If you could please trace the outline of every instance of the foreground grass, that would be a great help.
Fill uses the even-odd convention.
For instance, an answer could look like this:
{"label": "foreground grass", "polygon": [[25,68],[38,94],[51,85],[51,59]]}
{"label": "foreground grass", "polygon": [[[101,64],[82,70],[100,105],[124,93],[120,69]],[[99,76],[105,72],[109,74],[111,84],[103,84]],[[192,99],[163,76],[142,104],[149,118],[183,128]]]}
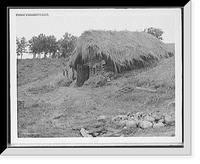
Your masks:
{"label": "foreground grass", "polygon": [[[57,78],[54,76],[65,63],[61,64],[57,61],[51,61],[47,60],[41,61],[20,61],[18,66],[19,72],[23,72],[23,79],[22,77],[18,79],[20,83],[18,92],[23,92],[27,91],[26,95],[18,94],[20,99],[24,99],[24,106],[18,106],[18,137],[81,137],[79,130],[81,128],[95,123],[98,116],[105,115],[110,118],[120,114],[125,114],[131,111],[135,113],[142,111],[146,111],[153,112],[158,110],[163,113],[169,113],[174,112],[175,108],[168,105],[170,102],[174,101],[175,97],[174,57],[164,60],[155,67],[142,70],[134,70],[122,75],[116,79],[111,81],[111,84],[98,88],[92,88],[85,86],[79,88],[67,87],[57,87],[52,89],[52,86],[47,86],[46,82],[48,82],[52,79]],[[137,132],[130,136],[173,136],[175,131],[174,125],[160,130],[143,130]],[[133,91],[119,96],[115,98],[109,97],[112,95],[120,88],[128,85],[131,86],[142,86],[140,87],[155,89],[157,92],[150,92],[143,90],[133,90]],[[44,69],[44,75],[37,65],[39,62],[43,71]],[[37,82],[37,86],[33,85],[34,81]],[[32,65],[28,67],[28,63],[32,63]],[[51,62],[53,62],[55,66],[52,66]],[[26,81],[26,79],[30,79],[30,81]],[[26,68],[30,71],[25,71]],[[26,87],[22,87],[25,85],[26,83]],[[33,92],[28,92],[29,91],[35,91]]]}

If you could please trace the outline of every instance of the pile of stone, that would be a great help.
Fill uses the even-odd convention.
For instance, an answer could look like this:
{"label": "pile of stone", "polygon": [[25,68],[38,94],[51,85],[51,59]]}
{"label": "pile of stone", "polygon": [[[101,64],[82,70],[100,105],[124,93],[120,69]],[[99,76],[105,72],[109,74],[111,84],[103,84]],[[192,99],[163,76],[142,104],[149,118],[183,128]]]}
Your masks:
{"label": "pile of stone", "polygon": [[162,113],[158,111],[156,112],[151,113],[149,112],[138,112],[134,114],[135,113],[130,112],[125,115],[119,115],[112,118],[112,122],[114,122],[114,123],[127,128],[139,128],[143,129],[152,128],[156,129],[161,128],[168,125],[175,125],[175,116],[172,114],[170,114]]}
{"label": "pile of stone", "polygon": [[[118,115],[112,118],[109,118],[104,115],[99,116],[97,119],[97,124],[94,124],[93,127],[89,127],[81,128],[80,132],[83,137],[124,137],[124,133],[128,131],[130,133],[134,133],[138,131],[140,129],[146,129],[151,128],[158,129],[162,128],[166,126],[174,126],[175,124],[175,116],[172,112],[171,114],[162,113],[158,111],[153,113],[147,112],[138,112],[136,113],[130,112],[125,115]],[[115,128],[112,127],[112,125],[115,125]]]}

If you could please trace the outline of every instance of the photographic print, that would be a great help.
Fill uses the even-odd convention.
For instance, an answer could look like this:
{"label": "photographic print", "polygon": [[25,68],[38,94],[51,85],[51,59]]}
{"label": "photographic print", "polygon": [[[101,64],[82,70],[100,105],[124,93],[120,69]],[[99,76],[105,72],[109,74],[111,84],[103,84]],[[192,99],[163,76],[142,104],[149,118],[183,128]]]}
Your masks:
{"label": "photographic print", "polygon": [[182,97],[182,19],[181,8],[150,8],[142,9],[138,8],[118,9],[75,9],[71,8],[39,9],[10,9],[10,46],[11,86],[11,141],[12,145],[33,146],[41,145],[71,146],[160,146],[182,145],[183,114]]}

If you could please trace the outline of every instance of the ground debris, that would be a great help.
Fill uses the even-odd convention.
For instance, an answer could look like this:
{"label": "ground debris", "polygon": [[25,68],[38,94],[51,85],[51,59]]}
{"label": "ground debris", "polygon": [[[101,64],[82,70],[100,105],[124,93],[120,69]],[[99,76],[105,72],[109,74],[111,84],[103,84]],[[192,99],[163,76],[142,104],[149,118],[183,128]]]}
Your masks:
{"label": "ground debris", "polygon": [[27,92],[28,92],[32,94],[43,94],[51,92],[55,90],[56,88],[56,87],[49,85],[42,85],[44,86],[39,86],[28,89]]}
{"label": "ground debris", "polygon": [[111,137],[117,134],[121,135],[119,133],[123,130],[115,130],[114,132],[110,132],[102,135],[101,137]]}
{"label": "ground debris", "polygon": [[83,128],[81,128],[80,132],[83,137],[94,137],[92,135],[88,134],[88,132]]}
{"label": "ground debris", "polygon": [[145,91],[156,92],[158,90],[153,90],[148,88],[136,87],[136,89]]}
{"label": "ground debris", "polygon": [[87,130],[89,134],[98,133],[102,133],[100,132],[105,131],[105,127],[100,127],[98,128],[94,128]]}

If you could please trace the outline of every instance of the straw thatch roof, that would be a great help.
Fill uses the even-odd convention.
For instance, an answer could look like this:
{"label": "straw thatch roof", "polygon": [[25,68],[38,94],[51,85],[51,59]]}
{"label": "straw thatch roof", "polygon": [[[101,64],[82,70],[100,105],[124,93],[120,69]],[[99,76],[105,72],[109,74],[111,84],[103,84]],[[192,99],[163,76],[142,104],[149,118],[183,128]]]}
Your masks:
{"label": "straw thatch roof", "polygon": [[78,40],[77,45],[72,56],[70,60],[70,65],[75,68],[77,64],[83,64],[89,61],[94,60],[98,57],[106,58],[113,62],[115,67],[125,66],[130,64],[134,61],[138,61],[145,62],[146,59],[154,59],[158,60],[163,57],[169,57],[174,51],[164,43],[155,37],[151,35],[144,32],[117,31],[109,31],[93,30],[89,30],[91,31],[86,31],[80,36]]}

